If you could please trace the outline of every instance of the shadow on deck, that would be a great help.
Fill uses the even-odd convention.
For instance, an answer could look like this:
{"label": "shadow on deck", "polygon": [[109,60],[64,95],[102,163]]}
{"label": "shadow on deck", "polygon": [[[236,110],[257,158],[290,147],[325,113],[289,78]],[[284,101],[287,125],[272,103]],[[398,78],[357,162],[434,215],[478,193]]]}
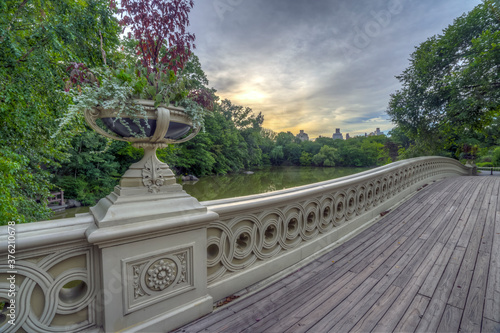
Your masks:
{"label": "shadow on deck", "polygon": [[500,206],[499,197],[500,177],[456,177],[434,183],[425,188],[359,235],[294,273],[267,287],[230,304],[198,320],[179,329],[174,332],[434,332],[500,332]]}

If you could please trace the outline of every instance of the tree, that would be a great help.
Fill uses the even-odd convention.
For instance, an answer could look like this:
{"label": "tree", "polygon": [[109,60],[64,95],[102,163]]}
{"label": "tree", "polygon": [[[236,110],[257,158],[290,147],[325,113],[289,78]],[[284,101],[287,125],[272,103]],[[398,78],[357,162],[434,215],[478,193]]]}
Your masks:
{"label": "tree", "polygon": [[218,109],[224,116],[227,120],[231,120],[235,125],[239,129],[243,129],[247,128],[252,127],[256,129],[260,129],[264,119],[263,115],[260,113],[256,116],[253,112],[251,108],[232,104],[231,100],[225,99],[218,104]]}
{"label": "tree", "polygon": [[46,0],[42,2],[29,0],[2,0],[0,4],[0,148],[0,157],[2,161],[0,169],[0,186],[2,194],[0,198],[0,224],[12,220],[23,222],[34,221],[49,217],[50,211],[42,204],[37,204],[37,200],[43,201],[48,196],[50,188],[50,169],[57,166],[59,161],[66,157],[64,151],[75,131],[68,131],[55,138],[51,137],[57,127],[56,119],[61,118],[68,105],[68,98],[62,94],[66,63],[72,62],[84,62],[90,66],[100,65],[103,60],[101,50],[105,51],[112,59],[118,44],[119,26],[114,16],[113,2],[106,0],[89,0],[84,2],[73,0]]}
{"label": "tree", "polygon": [[109,141],[91,129],[73,138],[68,151],[71,155],[71,158],[62,163],[60,167],[55,171],[54,183],[65,191],[65,197],[76,199],[84,205],[94,205],[97,201],[111,192],[124,171],[115,158],[117,151],[127,143],[116,141]]}
{"label": "tree", "polygon": [[403,87],[391,96],[388,113],[394,123],[412,139],[420,141],[416,145],[435,151],[437,147],[449,147],[453,142],[453,136],[459,133],[481,132],[500,112],[500,20],[497,4],[488,0],[474,8],[471,12],[458,18],[440,35],[433,36],[418,46],[410,58],[410,66],[398,78]]}
{"label": "tree", "polygon": [[123,16],[121,24],[127,27],[133,31],[133,35],[129,32],[129,38],[134,38],[137,42],[137,52],[142,55],[141,60],[142,65],[148,69],[148,74],[153,72],[157,73],[160,65],[162,64],[176,73],[183,68],[191,54],[191,48],[194,48],[195,35],[186,32],[186,28],[189,24],[189,20],[188,15],[194,4],[193,0],[143,0],[139,1],[131,0],[121,0],[121,8],[119,11]]}
{"label": "tree", "polygon": [[305,151],[303,151],[300,157],[300,165],[303,166],[309,166],[311,165],[313,156],[309,153]]}
{"label": "tree", "polygon": [[282,164],[284,160],[284,156],[283,147],[281,146],[275,146],[271,151],[269,155],[270,160],[273,165],[280,165]]}
{"label": "tree", "polygon": [[313,163],[318,166],[332,167],[335,166],[335,162],[337,159],[337,149],[326,145],[324,145],[320,150],[320,152],[313,157],[312,160]]}

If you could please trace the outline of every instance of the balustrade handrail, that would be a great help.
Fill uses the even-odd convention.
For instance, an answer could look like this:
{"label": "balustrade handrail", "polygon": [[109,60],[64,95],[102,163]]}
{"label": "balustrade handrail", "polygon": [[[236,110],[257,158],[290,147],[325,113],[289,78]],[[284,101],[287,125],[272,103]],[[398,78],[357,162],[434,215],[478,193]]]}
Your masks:
{"label": "balustrade handrail", "polygon": [[[82,241],[86,240],[85,231],[90,227],[94,225],[94,220],[91,214],[87,213],[77,214],[75,217],[51,221],[43,221],[31,223],[15,224],[16,236],[16,251],[18,251],[57,244],[64,242]],[[0,254],[7,252],[8,246],[7,234],[0,234]]]}
{"label": "balustrade handrail", "polygon": [[330,189],[337,186],[343,186],[353,180],[356,182],[379,176],[406,165],[410,166],[421,160],[426,160],[430,162],[442,161],[453,164],[466,170],[466,167],[458,161],[447,157],[431,156],[429,157],[418,157],[395,162],[368,170],[350,175],[328,180],[290,188],[263,193],[224,199],[212,200],[202,202],[203,205],[211,209],[216,209],[223,205],[253,200],[266,199],[270,197],[274,197],[292,193],[300,193],[301,191],[313,188],[321,188],[321,191],[326,188]]}

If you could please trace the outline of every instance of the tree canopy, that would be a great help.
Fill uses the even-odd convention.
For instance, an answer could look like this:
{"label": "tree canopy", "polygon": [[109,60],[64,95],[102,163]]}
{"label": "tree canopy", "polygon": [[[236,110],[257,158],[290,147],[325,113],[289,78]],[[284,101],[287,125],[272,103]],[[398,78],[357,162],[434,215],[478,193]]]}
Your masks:
{"label": "tree canopy", "polygon": [[101,39],[104,51],[112,54],[118,43],[119,27],[109,0],[89,0],[84,2],[72,0],[5,0],[0,2],[0,183],[0,220],[30,221],[49,216],[46,207],[35,202],[47,197],[50,187],[50,173],[46,170],[65,157],[64,148],[71,138],[72,133],[66,133],[56,138],[51,137],[57,126],[56,119],[62,116],[67,106],[67,99],[61,92],[67,64],[71,62],[84,62],[92,67],[102,63],[101,48]]}
{"label": "tree canopy", "polygon": [[450,147],[460,137],[468,133],[481,132],[499,115],[500,107],[500,11],[497,3],[488,0],[477,6],[470,12],[458,18],[439,35],[431,37],[417,47],[410,57],[410,65],[398,78],[402,85],[401,89],[392,94],[387,112],[395,124],[410,138],[432,151],[437,147]]}

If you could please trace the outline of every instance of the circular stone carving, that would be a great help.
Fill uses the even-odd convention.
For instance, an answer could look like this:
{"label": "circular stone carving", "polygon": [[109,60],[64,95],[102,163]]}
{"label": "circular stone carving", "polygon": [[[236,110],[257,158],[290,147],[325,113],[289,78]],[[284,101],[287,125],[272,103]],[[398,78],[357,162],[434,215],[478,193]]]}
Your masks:
{"label": "circular stone carving", "polygon": [[219,248],[218,244],[212,243],[207,248],[207,259],[209,260],[213,260],[218,257],[219,253]]}
{"label": "circular stone carving", "polygon": [[163,290],[171,285],[174,281],[177,275],[178,270],[177,265],[173,260],[169,259],[160,259],[155,262],[148,268],[146,276],[145,275],[146,284],[151,290],[155,291],[159,291]]}

